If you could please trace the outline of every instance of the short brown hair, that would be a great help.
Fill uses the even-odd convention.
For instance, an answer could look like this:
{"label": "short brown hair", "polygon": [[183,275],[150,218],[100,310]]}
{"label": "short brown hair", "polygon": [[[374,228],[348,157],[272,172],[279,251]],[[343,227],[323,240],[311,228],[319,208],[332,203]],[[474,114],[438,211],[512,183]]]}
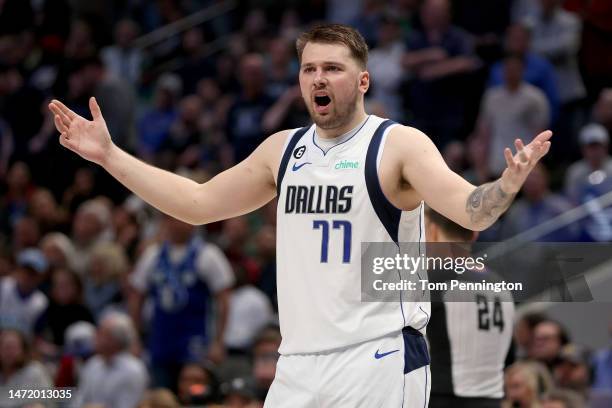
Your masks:
{"label": "short brown hair", "polygon": [[296,42],[296,47],[299,61],[301,62],[302,54],[307,42],[333,44],[342,44],[349,48],[352,56],[364,70],[366,68],[368,57],[368,47],[362,35],[355,29],[349,26],[341,24],[317,24],[309,30],[302,33],[298,38]]}
{"label": "short brown hair", "polygon": [[427,218],[441,229],[447,234],[451,237],[460,239],[465,242],[471,242],[474,236],[474,232],[465,228],[443,216],[427,206],[425,212]]}

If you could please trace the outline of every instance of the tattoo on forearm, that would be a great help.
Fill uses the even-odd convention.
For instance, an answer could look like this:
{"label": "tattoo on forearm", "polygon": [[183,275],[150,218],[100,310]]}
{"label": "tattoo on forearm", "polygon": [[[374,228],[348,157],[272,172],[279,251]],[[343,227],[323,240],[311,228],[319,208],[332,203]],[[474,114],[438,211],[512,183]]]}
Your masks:
{"label": "tattoo on forearm", "polygon": [[513,200],[515,195],[506,193],[501,189],[499,180],[494,182],[484,184],[476,188],[469,196],[466,205],[466,210],[470,216],[471,222],[478,225],[491,225],[509,207]]}

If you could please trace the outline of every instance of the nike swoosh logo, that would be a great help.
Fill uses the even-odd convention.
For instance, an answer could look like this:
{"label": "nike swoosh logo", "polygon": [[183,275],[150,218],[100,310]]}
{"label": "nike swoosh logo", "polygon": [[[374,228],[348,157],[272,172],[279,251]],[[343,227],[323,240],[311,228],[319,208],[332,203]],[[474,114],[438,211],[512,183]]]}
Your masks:
{"label": "nike swoosh logo", "polygon": [[305,162],[298,165],[297,163],[295,163],[293,164],[292,171],[294,171],[294,172],[298,170],[304,166],[308,164],[312,164],[309,162]]}
{"label": "nike swoosh logo", "polygon": [[394,350],[387,352],[383,353],[379,353],[379,350],[377,350],[374,357],[377,359],[380,359],[386,356],[394,353],[399,351],[399,349],[395,350]]}

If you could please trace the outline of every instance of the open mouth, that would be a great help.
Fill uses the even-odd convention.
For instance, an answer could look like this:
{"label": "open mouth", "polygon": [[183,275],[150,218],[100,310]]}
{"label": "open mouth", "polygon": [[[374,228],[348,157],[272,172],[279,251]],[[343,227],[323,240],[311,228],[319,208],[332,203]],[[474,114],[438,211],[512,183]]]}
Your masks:
{"label": "open mouth", "polygon": [[321,95],[323,96],[315,96],[314,100],[316,105],[318,106],[322,106],[323,107],[328,105],[331,101],[330,97],[326,95]]}

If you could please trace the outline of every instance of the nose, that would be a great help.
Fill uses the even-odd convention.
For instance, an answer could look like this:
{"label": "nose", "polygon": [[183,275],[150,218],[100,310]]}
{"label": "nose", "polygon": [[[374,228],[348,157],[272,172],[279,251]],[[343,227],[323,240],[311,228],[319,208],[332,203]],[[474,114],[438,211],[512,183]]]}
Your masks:
{"label": "nose", "polygon": [[326,82],[326,78],[323,75],[323,70],[319,68],[318,68],[315,73],[314,80],[314,85],[318,88],[325,86]]}

